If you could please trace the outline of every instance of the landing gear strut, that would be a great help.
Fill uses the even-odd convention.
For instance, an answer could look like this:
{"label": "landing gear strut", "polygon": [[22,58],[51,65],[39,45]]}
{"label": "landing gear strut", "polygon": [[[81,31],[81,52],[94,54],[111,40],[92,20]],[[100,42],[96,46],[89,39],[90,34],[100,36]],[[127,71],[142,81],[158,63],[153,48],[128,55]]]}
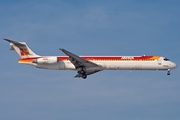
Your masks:
{"label": "landing gear strut", "polygon": [[170,75],[170,69],[168,69],[167,75]]}
{"label": "landing gear strut", "polygon": [[78,70],[78,74],[84,74],[86,72],[83,70],[79,71]]}

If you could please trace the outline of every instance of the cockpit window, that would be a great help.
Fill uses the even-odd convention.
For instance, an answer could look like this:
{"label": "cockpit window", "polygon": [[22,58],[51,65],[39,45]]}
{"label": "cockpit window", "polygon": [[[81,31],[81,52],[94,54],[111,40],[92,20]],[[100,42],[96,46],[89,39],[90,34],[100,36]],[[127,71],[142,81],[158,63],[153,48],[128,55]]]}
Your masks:
{"label": "cockpit window", "polygon": [[163,60],[168,61],[170,60],[166,58]]}

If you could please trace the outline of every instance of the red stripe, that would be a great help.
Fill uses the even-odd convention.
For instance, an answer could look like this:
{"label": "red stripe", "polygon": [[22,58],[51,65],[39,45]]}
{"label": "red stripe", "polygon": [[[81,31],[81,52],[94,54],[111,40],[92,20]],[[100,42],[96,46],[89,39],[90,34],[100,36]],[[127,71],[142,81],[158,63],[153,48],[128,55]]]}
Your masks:
{"label": "red stripe", "polygon": [[[133,60],[143,60],[141,59],[146,60],[147,60],[155,56],[133,56],[135,57],[131,56],[130,57],[128,56],[82,56],[83,59],[88,60],[124,60],[128,59]],[[68,56],[57,56],[58,58],[58,60],[68,60]],[[40,58],[43,58],[41,57],[35,57],[31,58],[24,58],[19,60],[32,60]],[[43,57],[45,57],[44,55]],[[50,55],[49,57],[51,57]]]}

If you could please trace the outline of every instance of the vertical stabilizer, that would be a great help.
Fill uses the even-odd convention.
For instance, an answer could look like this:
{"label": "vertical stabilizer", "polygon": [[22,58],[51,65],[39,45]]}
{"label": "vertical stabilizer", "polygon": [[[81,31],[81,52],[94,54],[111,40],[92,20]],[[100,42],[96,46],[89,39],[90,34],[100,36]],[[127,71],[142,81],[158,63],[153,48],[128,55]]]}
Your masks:
{"label": "vertical stabilizer", "polygon": [[18,53],[21,58],[26,58],[37,57],[40,55],[35,54],[28,46],[25,42],[18,42],[3,38],[5,39],[3,40],[7,40],[6,41],[10,42],[10,46],[11,46],[10,50],[14,50]]}

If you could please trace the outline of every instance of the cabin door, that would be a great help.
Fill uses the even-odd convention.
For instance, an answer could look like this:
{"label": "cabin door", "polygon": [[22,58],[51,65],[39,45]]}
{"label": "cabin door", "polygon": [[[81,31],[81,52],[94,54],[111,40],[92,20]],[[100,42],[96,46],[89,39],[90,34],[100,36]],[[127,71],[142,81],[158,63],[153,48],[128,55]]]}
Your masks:
{"label": "cabin door", "polygon": [[162,58],[159,58],[158,60],[158,64],[161,65],[162,63]]}

